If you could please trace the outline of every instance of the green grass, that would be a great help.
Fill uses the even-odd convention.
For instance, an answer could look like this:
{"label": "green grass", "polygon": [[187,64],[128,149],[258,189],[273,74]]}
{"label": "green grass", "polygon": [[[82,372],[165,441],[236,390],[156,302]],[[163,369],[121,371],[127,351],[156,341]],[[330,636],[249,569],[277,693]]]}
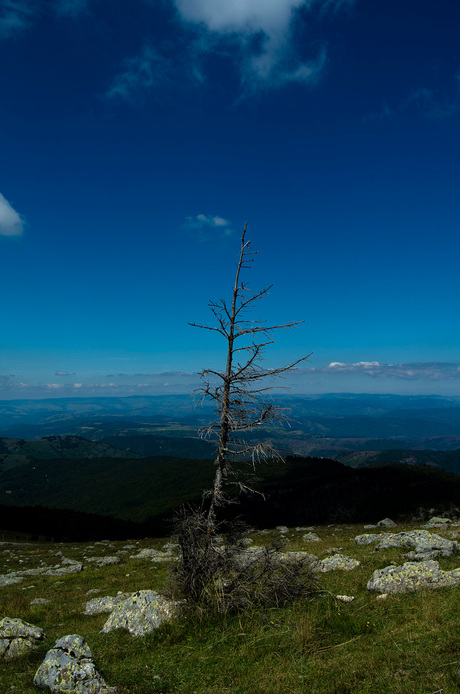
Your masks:
{"label": "green grass", "polygon": [[[460,687],[460,586],[411,594],[390,596],[385,600],[376,600],[376,594],[367,592],[366,585],[374,569],[404,561],[402,550],[373,551],[374,545],[356,546],[353,537],[364,532],[361,526],[315,527],[322,542],[305,544],[302,539],[303,532],[290,531],[288,549],[306,549],[321,557],[327,556],[333,548],[361,561],[361,567],[349,572],[331,572],[320,576],[317,591],[306,601],[289,607],[248,611],[242,614],[218,616],[186,616],[162,627],[145,638],[133,638],[126,632],[99,633],[108,615],[84,616],[83,612],[87,590],[98,588],[101,596],[149,588],[164,591],[168,576],[168,565],[127,558],[123,564],[98,568],[89,563],[83,572],[62,577],[32,576],[19,585],[0,588],[0,616],[19,617],[44,629],[47,637],[38,650],[18,660],[2,663],[0,670],[0,692],[30,694],[37,691],[32,684],[34,673],[57,638],[73,633],[85,636],[104,679],[121,694],[181,693],[186,694],[308,694],[435,694],[458,694]],[[0,547],[0,573],[36,566],[43,560],[50,564],[59,562],[51,553],[58,551],[71,558],[114,554],[128,542],[111,542],[111,546],[95,545],[88,551],[88,543],[65,545],[36,545]],[[459,555],[439,561],[443,569],[450,569],[460,565]],[[165,539],[139,541],[135,546],[161,548]],[[46,606],[31,606],[30,601],[38,596],[52,601]],[[256,545],[266,543],[271,535],[253,534]],[[336,599],[337,594],[354,595],[354,602],[344,603]],[[416,528],[415,523],[398,526],[396,532]]]}

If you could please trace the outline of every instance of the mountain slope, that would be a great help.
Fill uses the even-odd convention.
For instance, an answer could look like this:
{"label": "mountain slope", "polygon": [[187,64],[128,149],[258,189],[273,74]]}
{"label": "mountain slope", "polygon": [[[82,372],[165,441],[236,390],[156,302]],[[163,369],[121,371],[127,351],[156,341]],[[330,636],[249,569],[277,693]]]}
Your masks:
{"label": "mountain slope", "polygon": [[21,439],[0,438],[0,470],[3,471],[26,464],[32,461],[51,459],[72,459],[109,457],[116,458],[137,457],[137,453],[129,453],[124,450],[120,450],[107,443],[92,442],[78,436],[50,436],[37,441],[28,441]]}

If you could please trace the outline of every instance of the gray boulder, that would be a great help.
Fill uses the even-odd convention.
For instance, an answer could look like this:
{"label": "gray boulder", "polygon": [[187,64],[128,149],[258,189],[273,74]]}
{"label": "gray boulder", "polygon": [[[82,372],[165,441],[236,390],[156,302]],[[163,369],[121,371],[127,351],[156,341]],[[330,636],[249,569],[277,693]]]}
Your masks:
{"label": "gray boulder", "polygon": [[446,557],[451,556],[454,552],[458,550],[458,542],[446,539],[436,534],[432,534],[426,530],[413,530],[415,531],[404,532],[396,534],[386,534],[382,539],[375,549],[376,551],[382,549],[408,547],[414,548],[408,555],[409,558],[415,560],[428,560],[439,556]]}
{"label": "gray boulder", "polygon": [[451,520],[447,518],[437,517],[435,516],[430,518],[426,524],[422,526],[424,529],[445,528],[449,527],[451,523]]}
{"label": "gray boulder", "polygon": [[92,557],[85,560],[89,563],[95,563],[98,567],[115,564],[119,564],[121,561],[120,557],[116,556],[107,556],[105,557]]}
{"label": "gray boulder", "polygon": [[55,692],[65,694],[94,694],[116,692],[115,688],[109,688],[96,668],[91,651],[82,637],[74,634],[65,636],[57,641],[52,649],[48,651],[44,661],[35,674],[34,681],[35,686]]}
{"label": "gray boulder", "polygon": [[149,590],[141,590],[132,594],[128,599],[116,604],[110,616],[104,625],[102,632],[107,633],[116,629],[126,629],[134,636],[144,636],[160,626],[163,622],[170,621],[178,613],[179,603],[168,600],[157,593]]}
{"label": "gray boulder", "polygon": [[172,557],[171,552],[163,552],[158,550],[145,548],[139,551],[138,555],[131,555],[130,558],[133,559],[145,559],[150,558],[153,562],[171,561]]}
{"label": "gray boulder", "polygon": [[124,601],[130,597],[132,593],[120,593],[114,597],[110,596],[95,598],[86,602],[84,615],[94,615],[104,613],[111,613],[117,604]]}
{"label": "gray boulder", "polygon": [[311,532],[307,533],[302,536],[302,540],[305,542],[320,542],[321,540],[319,536],[315,533],[314,532]]}
{"label": "gray boulder", "polygon": [[371,544],[380,540],[385,537],[386,537],[386,533],[375,534],[366,533],[355,537],[355,543],[359,545],[366,545]]}
{"label": "gray boulder", "polygon": [[405,593],[415,591],[421,588],[438,588],[455,585],[460,583],[460,568],[450,571],[442,571],[439,566],[439,562],[431,560],[416,562],[407,562],[400,566],[391,565],[379,570],[374,571],[367,585],[367,589],[381,593]]}
{"label": "gray boulder", "polygon": [[0,587],[3,587],[20,583],[25,579],[15,572],[12,572],[4,575],[0,575]]}
{"label": "gray boulder", "polygon": [[385,518],[377,523],[377,526],[380,527],[389,528],[393,528],[397,527],[397,525],[394,521],[389,518]]}
{"label": "gray boulder", "polygon": [[315,571],[323,573],[333,570],[338,570],[349,571],[358,567],[361,563],[357,560],[340,554],[335,554],[317,562],[314,567]]}
{"label": "gray boulder", "polygon": [[15,658],[28,652],[40,643],[45,637],[43,630],[19,619],[14,619],[5,617],[0,622],[0,658],[9,659]]}

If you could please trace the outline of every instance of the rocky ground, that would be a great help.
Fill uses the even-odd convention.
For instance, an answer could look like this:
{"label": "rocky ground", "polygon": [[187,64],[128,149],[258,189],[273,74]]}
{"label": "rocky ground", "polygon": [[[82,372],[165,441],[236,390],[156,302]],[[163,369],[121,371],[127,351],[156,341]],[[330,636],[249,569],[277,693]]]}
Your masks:
{"label": "rocky ground", "polygon": [[[2,609],[0,613],[0,657],[3,661],[0,678],[8,683],[8,692],[32,691],[32,685],[55,692],[86,694],[115,691],[116,682],[106,682],[87,642],[94,633],[94,619],[98,619],[100,638],[117,629],[142,639],[164,623],[181,619],[181,606],[166,597],[168,568],[178,559],[178,546],[168,540],[146,540],[133,542],[102,542],[62,545],[0,543],[0,594]],[[388,518],[373,526],[283,527],[251,533],[246,538],[245,562],[254,560],[273,535],[285,539],[285,545],[279,553],[279,562],[288,562],[300,557],[308,559],[324,590],[332,595],[337,604],[351,604],[355,601],[392,601],[399,595],[430,589],[449,588],[456,591],[460,582],[460,558],[458,551],[460,524],[456,519],[432,518],[429,522],[398,525]],[[31,689],[27,690],[7,673],[11,662],[36,662],[36,654],[44,655],[29,681]],[[73,623],[78,624],[78,633],[68,632]]]}

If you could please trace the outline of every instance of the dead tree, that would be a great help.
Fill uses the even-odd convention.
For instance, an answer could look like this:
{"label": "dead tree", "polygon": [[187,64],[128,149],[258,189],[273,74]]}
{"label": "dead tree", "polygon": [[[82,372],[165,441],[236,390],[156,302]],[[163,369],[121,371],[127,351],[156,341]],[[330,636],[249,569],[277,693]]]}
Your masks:
{"label": "dead tree", "polygon": [[[192,323],[191,326],[218,332],[227,341],[227,356],[225,372],[206,368],[201,373],[202,386],[195,391],[201,402],[209,400],[214,401],[216,418],[200,432],[202,437],[217,437],[217,454],[215,460],[215,475],[207,516],[208,536],[214,527],[216,508],[225,501],[224,488],[230,475],[235,473],[234,461],[238,459],[251,459],[253,466],[258,459],[276,456],[281,457],[270,445],[262,442],[253,444],[242,438],[240,434],[271,424],[278,424],[288,421],[287,409],[273,403],[270,393],[276,386],[267,383],[295,369],[298,364],[308,359],[307,355],[284,366],[272,369],[265,368],[262,363],[267,346],[274,343],[273,334],[276,330],[290,329],[303,321],[290,322],[279,325],[266,325],[265,321],[248,319],[247,315],[259,300],[266,296],[273,284],[256,293],[251,292],[247,283],[242,281],[240,277],[243,271],[249,268],[257,252],[251,250],[250,241],[246,241],[247,223],[243,231],[234,285],[230,304],[224,299],[217,302],[211,301],[209,305],[216,321],[214,326]],[[247,486],[239,480],[240,490]]]}

